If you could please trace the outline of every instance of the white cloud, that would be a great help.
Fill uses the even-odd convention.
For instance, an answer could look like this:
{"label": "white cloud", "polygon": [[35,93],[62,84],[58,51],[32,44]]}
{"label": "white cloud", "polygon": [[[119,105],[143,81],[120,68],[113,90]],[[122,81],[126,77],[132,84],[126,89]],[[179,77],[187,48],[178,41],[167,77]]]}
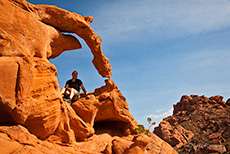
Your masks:
{"label": "white cloud", "polygon": [[158,113],[159,113],[165,110],[163,109],[159,109],[155,111]]}
{"label": "white cloud", "polygon": [[165,118],[172,115],[173,113],[173,108],[171,108],[171,109],[165,112],[162,112],[164,109],[161,109],[157,110],[161,112],[162,113],[157,114],[153,114],[145,116],[144,115],[144,119],[143,117],[141,121],[140,119],[140,123],[143,124],[144,124],[145,128],[149,128],[149,124],[148,124],[146,119],[149,118],[151,118],[152,121],[150,122],[157,122],[155,123],[157,124],[150,128],[150,131],[154,131],[153,130],[156,125],[157,127],[158,125],[163,119],[164,118]]}
{"label": "white cloud", "polygon": [[167,111],[160,114],[153,114],[146,116],[152,118],[153,122],[155,119],[157,121],[166,117],[172,115],[173,111],[173,108],[171,108],[171,109]]}
{"label": "white cloud", "polygon": [[[223,28],[230,27],[230,5],[229,1],[225,0],[209,0],[211,1],[203,0],[178,0],[174,1],[166,0],[151,0],[135,1],[120,1],[102,6],[101,10],[98,10],[98,14],[101,18],[98,25],[95,28],[104,39],[113,38],[112,41],[123,41],[127,40],[138,39],[142,40],[147,38],[151,39],[170,38],[185,37],[183,36],[191,35],[219,30]],[[98,18],[95,20],[99,20]]]}
{"label": "white cloud", "polygon": [[172,115],[173,113],[173,108],[171,108],[171,109],[167,111],[162,113],[156,114],[147,115],[146,117],[148,117],[152,119],[152,121],[156,122],[156,127],[163,119],[164,118],[165,118]]}

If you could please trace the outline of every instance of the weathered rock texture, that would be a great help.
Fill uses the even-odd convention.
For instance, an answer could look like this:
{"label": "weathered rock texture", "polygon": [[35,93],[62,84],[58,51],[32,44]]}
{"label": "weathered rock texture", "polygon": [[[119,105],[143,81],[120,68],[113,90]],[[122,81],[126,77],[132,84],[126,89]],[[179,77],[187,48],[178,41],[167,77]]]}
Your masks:
{"label": "weathered rock texture", "polygon": [[[154,135],[150,138],[142,134],[138,134],[133,130],[137,127],[137,123],[129,112],[129,108],[125,98],[110,77],[111,77],[111,68],[108,59],[103,54],[101,48],[101,38],[95,34],[89,25],[93,21],[93,17],[85,17],[53,6],[41,5],[32,5],[23,0],[0,0],[0,108],[0,150],[2,154],[15,153],[61,153],[94,154],[99,153],[114,154],[124,153],[128,154],[154,153],[167,153],[172,154],[177,152],[171,146]],[[105,80],[105,85],[90,93],[90,99],[82,98],[70,105],[62,100],[57,79],[57,69],[53,64],[49,63],[48,59],[58,57],[63,51],[81,48],[81,45],[77,39],[70,35],[65,35],[60,32],[74,33],[83,38],[90,48],[94,57],[93,62],[94,66],[102,77],[107,77],[110,79]]]}
{"label": "weathered rock texture", "polygon": [[185,152],[190,153],[208,153],[217,152],[222,153],[230,151],[230,106],[224,102],[222,96],[215,96],[208,98],[204,96],[191,95],[191,96],[184,95],[178,103],[174,107],[173,115],[166,118],[154,129],[154,133],[156,134],[171,145],[176,149],[178,149],[181,153]]}

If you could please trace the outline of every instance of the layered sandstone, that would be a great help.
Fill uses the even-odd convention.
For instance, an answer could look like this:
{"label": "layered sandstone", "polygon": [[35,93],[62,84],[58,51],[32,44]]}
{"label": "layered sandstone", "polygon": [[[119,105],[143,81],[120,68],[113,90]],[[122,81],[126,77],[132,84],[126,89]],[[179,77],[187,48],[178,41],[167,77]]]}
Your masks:
{"label": "layered sandstone", "polygon": [[[141,134],[137,134],[134,130],[138,124],[129,111],[129,108],[125,98],[111,78],[111,68],[108,59],[103,54],[101,47],[101,38],[94,33],[89,24],[93,21],[93,17],[85,17],[53,6],[41,5],[35,5],[28,3],[24,0],[0,0],[0,7],[1,11],[0,18],[0,113],[0,149],[1,153],[85,153],[92,154],[100,153],[113,154],[124,153],[129,154],[134,153],[176,153],[174,149],[168,144],[153,134],[151,138]],[[63,51],[81,48],[81,44],[74,36],[61,33],[64,32],[74,33],[83,38],[91,50],[94,57],[93,63],[99,74],[103,77],[108,77],[105,81],[105,85],[90,93],[90,100],[83,97],[71,105],[62,100],[57,79],[57,70],[55,66],[48,61],[48,59],[58,57]]]}
{"label": "layered sandstone", "polygon": [[222,153],[230,151],[230,145],[229,147],[230,139],[230,108],[229,103],[225,103],[222,96],[215,96],[208,98],[204,96],[191,95],[191,96],[184,95],[178,103],[174,107],[173,115],[166,118],[154,129],[154,133],[155,133],[179,151],[183,152],[192,153],[206,153],[217,152]]}

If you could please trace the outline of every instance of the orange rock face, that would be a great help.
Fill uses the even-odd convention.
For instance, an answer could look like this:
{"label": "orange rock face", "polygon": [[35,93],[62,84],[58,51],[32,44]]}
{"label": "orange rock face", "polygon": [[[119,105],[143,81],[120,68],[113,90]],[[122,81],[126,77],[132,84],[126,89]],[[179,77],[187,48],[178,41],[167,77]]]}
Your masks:
{"label": "orange rock face", "polygon": [[[23,0],[0,0],[0,77],[0,149],[1,153],[65,153],[90,154],[103,153],[110,154],[123,152],[129,154],[134,153],[176,153],[171,146],[154,135],[150,138],[142,134],[137,134],[134,130],[138,124],[134,119],[130,112],[126,100],[114,82],[110,79],[111,75],[111,68],[108,59],[103,54],[101,48],[101,38],[95,34],[89,25],[93,21],[93,17],[85,17],[53,6],[41,5],[33,5]],[[74,33],[83,38],[91,50],[94,57],[93,62],[94,66],[102,77],[108,77],[109,79],[105,81],[105,85],[90,93],[90,100],[82,97],[71,105],[62,100],[57,79],[57,69],[53,64],[49,63],[48,59],[58,57],[63,51],[81,48],[81,45],[77,39],[70,35],[65,35],[61,32],[67,32]],[[161,150],[157,152],[153,147],[157,147]]]}

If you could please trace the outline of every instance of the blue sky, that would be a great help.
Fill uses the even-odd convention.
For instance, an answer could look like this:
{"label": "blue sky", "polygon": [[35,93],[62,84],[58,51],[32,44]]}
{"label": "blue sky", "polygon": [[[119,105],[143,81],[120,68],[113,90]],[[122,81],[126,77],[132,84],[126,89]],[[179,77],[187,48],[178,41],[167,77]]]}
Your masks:
{"label": "blue sky", "polygon": [[[156,0],[68,0],[28,0],[28,2],[35,4],[45,4],[54,5],[72,12],[75,12],[85,16],[94,16],[94,21],[90,24],[95,33],[102,38],[102,48],[104,55],[108,57],[112,68],[112,78],[126,98],[130,108],[130,111],[138,122],[147,126],[147,117],[150,117],[158,123],[164,118],[172,114],[173,105],[179,101],[182,95],[204,95],[208,97],[216,95],[223,95],[225,102],[230,96],[230,26],[230,1],[226,0]],[[93,58],[89,49],[81,39],[79,38],[83,46],[80,50],[67,51],[50,62],[56,65],[59,74],[58,77],[60,87],[64,86],[66,81],[71,77],[71,72],[76,69],[79,73],[79,77],[83,82],[88,92],[92,91],[96,88],[104,85],[104,80],[97,72],[91,62]]]}

